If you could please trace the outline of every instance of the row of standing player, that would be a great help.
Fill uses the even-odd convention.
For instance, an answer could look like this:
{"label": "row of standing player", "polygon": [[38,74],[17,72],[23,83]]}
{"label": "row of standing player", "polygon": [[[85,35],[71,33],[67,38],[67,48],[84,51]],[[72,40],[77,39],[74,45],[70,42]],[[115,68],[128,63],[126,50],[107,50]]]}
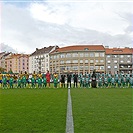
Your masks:
{"label": "row of standing player", "polygon": [[[129,74],[131,73],[118,73],[118,72],[114,75],[113,75],[110,73],[96,73],[96,87],[102,88],[103,87],[117,87],[122,88],[129,87],[133,88],[133,73]],[[78,83],[79,81],[80,87],[82,87],[91,88],[92,86],[92,74],[87,74],[89,73],[82,74],[82,73],[78,75],[78,74],[74,73],[76,74],[67,74],[66,79],[67,77],[67,87],[71,87],[71,82],[73,78],[74,87],[78,87]],[[65,75],[61,75],[61,79],[62,79],[64,80],[60,82],[63,84],[65,83]]]}
{"label": "row of standing player", "polygon": [[[44,74],[38,73],[40,74],[33,73],[32,75],[28,75],[26,72],[23,74],[21,73],[17,75],[13,74],[0,74],[0,87],[5,88],[21,88],[30,87],[34,88],[39,87],[39,88],[48,86],[49,88],[50,86],[50,74],[48,70],[46,74]],[[54,87],[58,86],[57,85],[57,78],[54,78],[54,84],[55,82]],[[57,77],[56,74],[55,77]]]}
{"label": "row of standing player", "polygon": [[[16,76],[12,75],[8,76],[4,75],[0,81],[1,84],[2,82],[2,87],[5,88],[9,87],[12,88],[13,88],[15,84],[16,89],[17,88],[21,88],[30,87],[34,88],[37,87],[41,88],[42,87],[50,87],[50,82],[51,76],[48,70],[46,74],[43,74],[39,73],[38,75],[34,73],[32,75],[28,76],[27,76],[28,74],[27,73],[18,75],[17,79]],[[124,74],[122,73],[118,73],[114,75],[112,75],[109,73],[106,74],[102,73],[97,73],[96,75],[97,87],[130,87],[128,86],[133,87],[133,72],[132,74],[128,73]],[[62,86],[60,87],[65,87],[65,81],[67,81],[67,88],[71,87],[71,85],[72,79],[74,84],[73,86],[77,88],[78,86],[78,81],[80,85],[80,87],[84,87],[89,88],[91,87],[92,78],[92,74],[85,73],[84,76],[82,73],[78,75],[77,73],[71,74],[72,73],[64,74],[60,75],[60,78],[58,76],[55,72],[52,77],[53,77],[54,88],[55,87],[57,87],[59,79],[60,79],[60,85]]]}

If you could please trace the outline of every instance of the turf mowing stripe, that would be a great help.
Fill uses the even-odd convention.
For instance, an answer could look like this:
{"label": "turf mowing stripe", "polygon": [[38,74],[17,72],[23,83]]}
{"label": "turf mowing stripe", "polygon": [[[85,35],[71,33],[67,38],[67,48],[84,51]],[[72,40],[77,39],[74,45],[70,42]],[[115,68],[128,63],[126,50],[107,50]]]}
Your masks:
{"label": "turf mowing stripe", "polygon": [[74,133],[74,128],[73,121],[72,108],[71,98],[70,89],[68,89],[68,97],[67,110],[66,124],[66,133]]}

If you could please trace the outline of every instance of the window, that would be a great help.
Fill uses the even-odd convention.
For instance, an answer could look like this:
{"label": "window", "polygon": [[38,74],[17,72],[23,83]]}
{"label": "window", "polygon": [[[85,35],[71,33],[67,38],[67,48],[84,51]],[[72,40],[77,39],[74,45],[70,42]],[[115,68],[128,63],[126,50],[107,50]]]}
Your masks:
{"label": "window", "polygon": [[84,53],[80,53],[80,57],[84,57]]}
{"label": "window", "polygon": [[90,66],[90,70],[93,70],[94,68],[94,66]]}
{"label": "window", "polygon": [[62,60],[61,59],[60,64],[64,64],[64,61]]}
{"label": "window", "polygon": [[94,63],[94,60],[90,60],[90,63]]}
{"label": "window", "polygon": [[59,57],[59,53],[56,58],[58,59]]}
{"label": "window", "polygon": [[85,51],[86,49],[86,51],[90,49],[86,48],[84,48]]}
{"label": "window", "polygon": [[129,58],[132,56],[128,55],[126,56]]}
{"label": "window", "polygon": [[112,57],[116,58],[119,56],[115,55]]}
{"label": "window", "polygon": [[105,60],[100,60],[100,63],[103,63],[104,61]]}
{"label": "window", "polygon": [[112,67],[110,66],[106,67],[109,69]]}
{"label": "window", "polygon": [[56,59],[56,55],[54,55],[54,59]]}
{"label": "window", "polygon": [[73,63],[78,63],[78,60],[73,60]]}
{"label": "window", "polygon": [[99,68],[99,66],[95,66],[95,69],[98,70]]}
{"label": "window", "polygon": [[88,63],[88,60],[85,60],[85,63]]}
{"label": "window", "polygon": [[95,57],[99,57],[99,53],[95,53]]}
{"label": "window", "polygon": [[119,61],[115,60],[114,59],[114,63],[117,63]]}
{"label": "window", "polygon": [[66,56],[67,58],[71,57],[71,53],[67,53]]}
{"label": "window", "polygon": [[110,58],[112,56],[108,55],[107,54],[107,58]]}
{"label": "window", "polygon": [[61,54],[60,56],[61,58],[65,58],[65,54]]}
{"label": "window", "polygon": [[71,61],[69,60],[67,60],[66,63],[71,63]]}
{"label": "window", "polygon": [[80,66],[80,70],[83,70],[83,66]]}
{"label": "window", "polygon": [[65,68],[64,66],[60,66],[60,70],[62,71],[66,69]]}
{"label": "window", "polygon": [[115,69],[117,69],[117,66],[114,66]]}
{"label": "window", "polygon": [[50,59],[54,58],[52,57],[54,56],[50,56]]}
{"label": "window", "polygon": [[85,66],[85,70],[88,70],[90,68],[87,66]]}
{"label": "window", "polygon": [[78,66],[73,66],[73,70],[78,70]]}
{"label": "window", "polygon": [[87,53],[85,53],[85,57],[89,57],[89,54]]}
{"label": "window", "polygon": [[80,63],[83,63],[83,60],[80,60]]}
{"label": "window", "polygon": [[119,62],[123,63],[125,61],[122,60]]}
{"label": "window", "polygon": [[94,53],[90,53],[90,57],[94,57]]}
{"label": "window", "polygon": [[73,53],[73,57],[78,57],[78,53]]}
{"label": "window", "polygon": [[100,60],[95,60],[96,63],[100,62],[98,61]]}
{"label": "window", "polygon": [[120,68],[123,68],[125,66],[120,66]]}
{"label": "window", "polygon": [[66,70],[71,70],[71,67],[70,66],[66,66]]}
{"label": "window", "polygon": [[120,55],[120,58],[123,58],[124,56],[125,55]]}
{"label": "window", "polygon": [[100,53],[100,57],[104,57],[104,53]]}
{"label": "window", "polygon": [[112,61],[109,60],[106,62],[110,63]]}
{"label": "window", "polygon": [[128,60],[127,63],[130,63],[132,61]]}
{"label": "window", "polygon": [[104,70],[104,66],[100,66],[100,70]]}

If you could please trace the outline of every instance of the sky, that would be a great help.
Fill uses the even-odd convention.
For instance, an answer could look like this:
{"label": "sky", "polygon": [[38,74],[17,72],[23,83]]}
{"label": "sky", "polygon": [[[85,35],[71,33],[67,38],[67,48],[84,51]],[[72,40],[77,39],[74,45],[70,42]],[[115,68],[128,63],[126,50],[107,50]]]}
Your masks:
{"label": "sky", "polygon": [[61,47],[73,45],[94,44],[103,44],[104,46],[115,47],[133,47],[133,0],[98,0],[100,1],[92,0],[39,0],[41,1],[33,0],[28,1],[20,0],[4,0],[0,2],[0,51],[8,50],[13,50],[22,53],[30,54],[35,51],[36,48],[40,48],[45,47],[52,45],[57,45]]}

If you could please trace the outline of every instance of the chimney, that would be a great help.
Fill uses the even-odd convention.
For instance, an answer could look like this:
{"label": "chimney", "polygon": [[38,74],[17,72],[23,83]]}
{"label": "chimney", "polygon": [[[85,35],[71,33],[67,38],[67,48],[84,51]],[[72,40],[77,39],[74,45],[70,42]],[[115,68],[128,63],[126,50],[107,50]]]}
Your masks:
{"label": "chimney", "polygon": [[38,51],[38,48],[36,48],[36,51]]}

